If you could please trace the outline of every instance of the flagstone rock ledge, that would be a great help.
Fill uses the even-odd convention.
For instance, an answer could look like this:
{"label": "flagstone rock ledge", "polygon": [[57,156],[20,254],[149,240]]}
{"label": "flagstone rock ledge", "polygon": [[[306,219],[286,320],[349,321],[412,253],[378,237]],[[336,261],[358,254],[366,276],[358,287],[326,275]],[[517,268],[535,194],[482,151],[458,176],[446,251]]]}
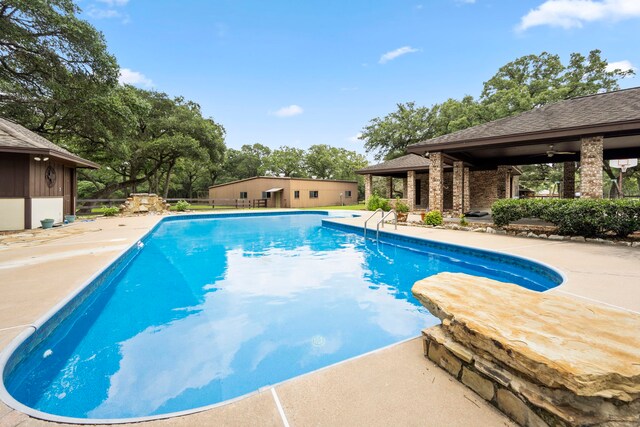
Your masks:
{"label": "flagstone rock ledge", "polygon": [[442,273],[414,283],[412,292],[429,311],[442,320],[442,324],[423,331],[425,355],[522,426],[600,426],[613,427],[640,426],[640,315],[555,294],[534,292],[516,285],[458,273]]}

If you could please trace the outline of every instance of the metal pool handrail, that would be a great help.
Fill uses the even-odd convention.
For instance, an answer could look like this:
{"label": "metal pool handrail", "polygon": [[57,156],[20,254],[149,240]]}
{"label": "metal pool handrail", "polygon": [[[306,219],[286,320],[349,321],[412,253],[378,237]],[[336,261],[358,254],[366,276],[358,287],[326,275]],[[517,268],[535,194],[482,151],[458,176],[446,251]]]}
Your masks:
{"label": "metal pool handrail", "polygon": [[383,214],[383,216],[378,222],[376,225],[376,241],[379,241],[379,232],[380,224],[382,224],[382,228],[384,228],[384,221],[389,215],[393,214],[394,216],[394,220],[395,230],[397,230],[397,214],[395,210],[391,209],[387,214]]}
{"label": "metal pool handrail", "polygon": [[364,226],[364,238],[366,239],[367,228],[367,224],[369,220],[370,220],[379,212],[381,212],[383,218],[385,214],[381,207],[379,208],[374,211],[374,213],[365,221]]}

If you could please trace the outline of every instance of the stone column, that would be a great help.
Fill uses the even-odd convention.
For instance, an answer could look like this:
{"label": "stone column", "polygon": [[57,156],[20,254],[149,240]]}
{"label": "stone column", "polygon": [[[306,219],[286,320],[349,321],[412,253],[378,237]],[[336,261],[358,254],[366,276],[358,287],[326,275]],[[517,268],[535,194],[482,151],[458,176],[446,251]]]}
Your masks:
{"label": "stone column", "polygon": [[365,200],[365,204],[367,203],[372,194],[372,189],[373,185],[372,180],[372,175],[370,174],[365,174],[364,177],[364,186]]}
{"label": "stone column", "polygon": [[581,138],[580,158],[581,166],[581,197],[588,198],[602,198],[603,194],[603,180],[602,175],[603,153],[603,136],[595,136],[597,137]]}
{"label": "stone column", "polygon": [[563,162],[563,191],[562,198],[569,199],[575,198],[575,175],[576,167],[575,162],[571,161],[572,162]]}
{"label": "stone column", "polygon": [[461,215],[463,212],[464,188],[464,165],[462,161],[453,161],[453,214],[457,216]]}
{"label": "stone column", "polygon": [[437,210],[441,212],[443,211],[443,194],[444,190],[443,171],[444,166],[442,152],[431,152],[429,158],[430,162],[429,171],[429,210]]}
{"label": "stone column", "polygon": [[468,167],[465,167],[463,173],[463,213],[471,210],[470,197],[470,171]]}
{"label": "stone column", "polygon": [[403,193],[403,198],[406,198],[408,190],[408,183],[407,178],[402,178],[403,188],[402,195]]}
{"label": "stone column", "polygon": [[387,177],[387,189],[388,197],[389,199],[393,198],[393,177]]}
{"label": "stone column", "polygon": [[498,166],[497,171],[497,195],[498,199],[510,198],[510,177],[509,166]]}
{"label": "stone column", "polygon": [[408,171],[406,180],[407,184],[407,192],[402,194],[407,200],[407,205],[409,206],[409,210],[413,212],[415,205],[415,171]]}

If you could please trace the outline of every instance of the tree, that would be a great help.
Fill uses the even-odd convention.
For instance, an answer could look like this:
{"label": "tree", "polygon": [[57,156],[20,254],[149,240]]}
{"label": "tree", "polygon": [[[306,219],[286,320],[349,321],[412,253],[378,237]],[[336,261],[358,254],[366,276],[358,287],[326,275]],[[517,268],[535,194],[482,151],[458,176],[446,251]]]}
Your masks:
{"label": "tree", "polygon": [[577,53],[571,54],[568,65],[563,65],[559,56],[544,52],[539,55],[529,55],[521,57],[501,67],[495,75],[485,83],[480,98],[476,101],[472,96],[465,96],[461,101],[450,99],[441,104],[435,104],[430,109],[426,107],[416,107],[414,103],[398,104],[398,109],[383,118],[374,118],[363,129],[360,139],[364,140],[367,152],[373,152],[377,160],[393,158],[404,153],[408,145],[504,117],[510,116],[563,99],[619,89],[618,80],[632,74],[633,70],[620,70],[606,71],[607,61],[601,58],[600,50],[592,50],[587,57]]}
{"label": "tree", "polygon": [[107,52],[103,36],[89,24],[76,16],[79,10],[72,0],[22,0],[10,1],[0,0],[0,113],[5,117],[11,117],[32,130],[47,134],[54,129],[67,128],[87,106],[86,101],[113,88],[117,83],[119,69],[114,57]]}
{"label": "tree", "polygon": [[428,121],[429,109],[425,107],[416,107],[414,102],[397,104],[397,110],[389,114],[383,118],[375,118],[370,121],[368,125],[363,128],[359,139],[365,141],[364,145],[367,152],[375,152],[374,156],[376,160],[387,159],[402,155],[408,144],[417,143],[429,137]]}
{"label": "tree", "polygon": [[264,175],[267,170],[266,162],[271,153],[270,148],[258,143],[251,145],[246,144],[242,146],[240,150],[231,149],[227,150],[226,157],[220,174],[223,182],[227,182],[235,180],[244,179]]}
{"label": "tree", "polygon": [[288,177],[301,177],[305,176],[304,163],[304,150],[298,148],[282,146],[278,149],[274,150],[265,158],[265,168],[275,174],[282,174]]}
{"label": "tree", "polygon": [[633,70],[620,70],[606,71],[607,61],[601,58],[600,50],[592,50],[587,57],[577,53],[572,53],[568,65],[563,65],[559,56],[544,52],[539,55],[529,55],[521,57],[501,67],[495,75],[485,83],[480,100],[483,108],[483,118],[488,121],[513,115],[560,100],[619,89],[618,80],[632,74]]}
{"label": "tree", "polygon": [[355,170],[365,167],[368,163],[365,157],[352,151],[347,150],[343,148],[332,147],[325,144],[318,144],[310,147],[307,151],[304,160],[308,175],[323,179],[337,179],[352,180],[356,178]]}

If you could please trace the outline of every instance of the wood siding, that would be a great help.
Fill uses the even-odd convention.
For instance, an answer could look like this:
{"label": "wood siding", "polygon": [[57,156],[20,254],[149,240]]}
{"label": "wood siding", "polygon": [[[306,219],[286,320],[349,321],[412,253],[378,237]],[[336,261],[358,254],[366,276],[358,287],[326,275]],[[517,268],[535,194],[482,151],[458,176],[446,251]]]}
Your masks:
{"label": "wood siding", "polygon": [[[30,189],[31,197],[64,197],[64,165],[53,161],[38,161],[32,160],[29,177],[30,183]],[[46,172],[49,166],[50,166],[54,169],[56,178],[55,183],[52,187],[48,186],[45,177]]]}
{"label": "wood siding", "polygon": [[0,197],[6,198],[21,197],[27,197],[29,189],[28,181],[29,173],[29,155],[9,153],[0,153]]}

